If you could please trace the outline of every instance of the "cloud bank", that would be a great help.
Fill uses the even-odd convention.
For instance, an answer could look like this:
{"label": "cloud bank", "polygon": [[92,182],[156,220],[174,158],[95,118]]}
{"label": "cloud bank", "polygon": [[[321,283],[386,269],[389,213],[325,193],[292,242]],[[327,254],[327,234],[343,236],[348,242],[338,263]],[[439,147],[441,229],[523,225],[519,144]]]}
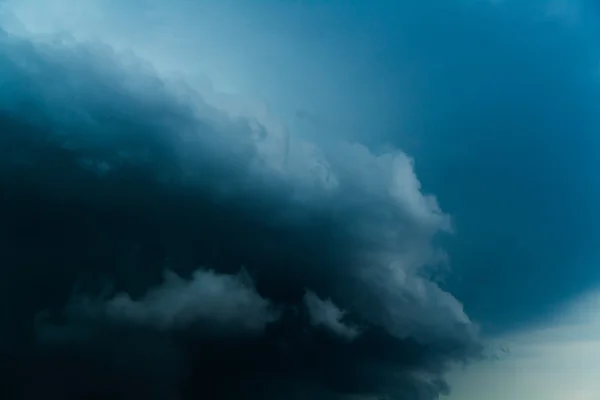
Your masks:
{"label": "cloud bank", "polygon": [[2,312],[0,323],[8,344],[3,354],[13,398],[37,398],[42,394],[66,398],[224,398],[381,398],[429,400],[449,390],[442,376],[450,365],[478,356],[477,328],[464,312],[461,303],[429,278],[429,270],[441,260],[435,237],[451,230],[451,221],[431,195],[423,194],[410,157],[394,147],[378,153],[358,143],[340,142],[325,147],[293,134],[265,113],[206,98],[184,83],[167,80],[142,60],[95,41],[80,42],[64,36],[24,37],[0,32],[0,233],[2,301],[14,305]]}

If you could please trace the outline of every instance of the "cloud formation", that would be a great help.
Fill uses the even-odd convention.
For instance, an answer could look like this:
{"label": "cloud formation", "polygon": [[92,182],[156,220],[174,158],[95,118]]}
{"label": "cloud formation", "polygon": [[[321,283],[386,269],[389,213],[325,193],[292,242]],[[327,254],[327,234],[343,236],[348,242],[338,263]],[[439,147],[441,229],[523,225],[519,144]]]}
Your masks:
{"label": "cloud formation", "polygon": [[359,143],[339,142],[325,147],[289,132],[265,112],[207,100],[185,83],[169,81],[135,56],[120,54],[106,44],[76,41],[68,37],[22,37],[0,32],[0,201],[3,302],[16,305],[2,315],[0,322],[13,346],[5,358],[12,369],[15,398],[34,398],[40,394],[76,399],[94,394],[97,398],[259,398],[263,399],[380,397],[427,400],[449,390],[442,376],[450,364],[478,355],[477,329],[464,312],[460,302],[428,278],[428,268],[437,263],[441,254],[434,241],[439,234],[451,231],[451,221],[432,196],[423,194],[410,157],[393,147],[377,154]]}
{"label": "cloud formation", "polygon": [[178,329],[193,329],[196,324],[200,330],[214,329],[213,334],[258,334],[263,332],[267,324],[277,319],[277,313],[269,302],[260,296],[249,279],[241,274],[235,275],[219,275],[212,271],[196,270],[188,282],[171,271],[166,271],[164,283],[156,288],[152,288],[140,299],[132,299],[128,293],[120,293],[106,301],[98,303],[88,299],[82,299],[80,304],[75,304],[77,311],[103,318],[157,328],[161,330]]}
{"label": "cloud formation", "polygon": [[310,323],[314,326],[321,326],[342,337],[348,340],[353,340],[361,333],[357,327],[344,323],[343,319],[345,312],[341,310],[330,300],[322,300],[312,292],[309,291],[305,293],[303,300],[309,315]]}

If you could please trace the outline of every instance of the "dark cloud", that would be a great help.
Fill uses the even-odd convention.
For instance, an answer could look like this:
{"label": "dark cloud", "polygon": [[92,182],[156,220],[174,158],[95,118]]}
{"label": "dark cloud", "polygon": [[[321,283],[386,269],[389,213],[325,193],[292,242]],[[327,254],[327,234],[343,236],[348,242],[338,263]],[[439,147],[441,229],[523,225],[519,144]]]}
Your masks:
{"label": "dark cloud", "polygon": [[449,217],[440,210],[434,197],[423,195],[410,158],[394,148],[377,155],[361,144],[340,142],[332,148],[321,148],[265,119],[241,117],[209,105],[191,89],[159,78],[147,65],[96,43],[77,43],[65,38],[26,39],[0,34],[0,219],[2,309],[0,323],[9,345],[3,354],[12,398],[168,398],[361,398],[434,399],[448,388],[442,376],[452,363],[466,361],[478,353],[477,329],[463,311],[460,302],[428,278],[427,272],[441,254],[434,241],[439,233],[452,231]]}

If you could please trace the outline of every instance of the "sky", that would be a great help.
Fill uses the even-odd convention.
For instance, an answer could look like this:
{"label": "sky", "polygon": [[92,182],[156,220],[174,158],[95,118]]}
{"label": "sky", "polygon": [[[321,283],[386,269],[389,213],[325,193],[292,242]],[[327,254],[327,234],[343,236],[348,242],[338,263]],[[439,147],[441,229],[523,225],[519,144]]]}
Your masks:
{"label": "sky", "polygon": [[[200,393],[227,398],[380,398],[428,400],[443,395],[451,400],[492,399],[600,399],[597,299],[599,287],[600,162],[597,156],[600,94],[599,5],[592,0],[307,1],[1,0],[0,117],[3,135],[2,202],[3,303],[10,304],[0,318],[0,349],[15,367],[14,398],[38,398],[20,382],[36,382],[47,390],[78,399],[92,387],[97,396],[118,396],[99,388],[111,381],[119,394],[184,400]],[[77,371],[82,383],[66,382]],[[47,369],[58,360],[65,368]],[[106,332],[125,340],[109,341]]]}

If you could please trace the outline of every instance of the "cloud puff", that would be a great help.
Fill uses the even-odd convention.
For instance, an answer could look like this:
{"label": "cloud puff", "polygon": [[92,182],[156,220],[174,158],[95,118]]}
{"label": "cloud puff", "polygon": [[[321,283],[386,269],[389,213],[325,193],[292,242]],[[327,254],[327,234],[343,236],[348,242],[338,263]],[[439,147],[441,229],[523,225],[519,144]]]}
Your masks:
{"label": "cloud puff", "polygon": [[[423,194],[410,157],[395,148],[376,153],[361,144],[340,142],[324,146],[293,134],[265,112],[207,99],[186,85],[168,81],[135,57],[122,55],[105,45],[62,38],[24,38],[2,33],[0,37],[0,170],[3,265],[1,281],[10,283],[2,298],[18,304],[1,322],[15,338],[15,360],[24,360],[21,350],[46,366],[54,360],[69,360],[64,370],[57,366],[49,379],[46,368],[23,369],[28,382],[49,381],[57,394],[64,390],[60,376],[76,369],[96,380],[68,394],[79,399],[102,382],[101,375],[113,370],[110,380],[118,380],[111,398],[146,395],[164,368],[152,368],[143,348],[164,349],[186,372],[160,390],[185,399],[200,396],[227,398],[288,398],[293,393],[310,393],[312,398],[341,398],[352,395],[431,400],[448,389],[441,375],[452,362],[466,360],[478,352],[477,331],[457,300],[428,278],[426,268],[440,259],[434,237],[451,229],[450,219],[431,196]],[[327,328],[352,341],[321,334],[315,325]],[[362,332],[342,321],[344,309]],[[108,281],[117,295],[102,297]],[[36,314],[44,310],[47,316],[31,326]],[[125,382],[130,375],[138,378],[129,388]],[[88,349],[72,353],[73,346]]]}
{"label": "cloud puff", "polygon": [[344,323],[343,319],[345,312],[341,310],[330,300],[322,300],[315,294],[313,292],[307,291],[304,297],[304,303],[308,311],[311,324],[315,326],[321,326],[348,340],[354,340],[360,333],[358,328]]}
{"label": "cloud puff", "polygon": [[132,299],[128,293],[119,293],[107,300],[99,302],[89,299],[82,299],[80,303],[73,306],[76,312],[94,315],[101,318],[153,327],[163,330],[192,328],[196,325],[200,325],[199,329],[213,329],[215,334],[254,334],[261,333],[267,324],[277,319],[277,313],[268,300],[263,299],[256,291],[250,279],[242,274],[235,275],[217,274],[212,271],[196,270],[188,281],[171,271],[166,271],[164,283],[156,288],[151,288],[140,300]]}

